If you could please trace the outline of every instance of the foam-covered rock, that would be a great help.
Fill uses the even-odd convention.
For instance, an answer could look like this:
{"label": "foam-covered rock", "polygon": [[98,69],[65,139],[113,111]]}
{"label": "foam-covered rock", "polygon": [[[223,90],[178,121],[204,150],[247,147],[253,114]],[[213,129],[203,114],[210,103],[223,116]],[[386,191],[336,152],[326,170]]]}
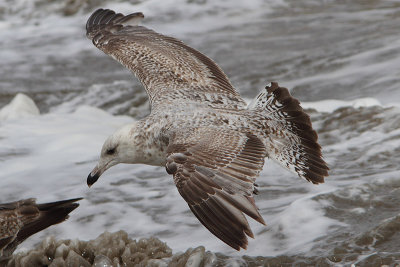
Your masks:
{"label": "foam-covered rock", "polygon": [[38,107],[36,105],[33,100],[24,94],[20,93],[18,93],[12,100],[12,101],[1,109],[0,110],[0,121],[10,120],[28,117],[32,116],[36,116],[40,114]]}
{"label": "foam-covered rock", "polygon": [[137,241],[129,238],[126,232],[121,231],[114,233],[105,232],[97,238],[89,241],[69,240],[57,240],[53,237],[48,237],[38,246],[34,249],[26,252],[20,252],[14,255],[7,265],[9,267],[42,266],[56,267],[63,266],[81,266],[85,267],[94,266],[100,266],[104,267],[113,266],[167,266],[168,259],[164,260],[163,259],[172,257],[172,251],[167,245],[156,238],[151,237]]}
{"label": "foam-covered rock", "polygon": [[[273,257],[263,256],[254,257],[244,256],[229,256],[208,251],[203,246],[188,249],[184,252],[178,252],[173,255],[171,249],[164,243],[155,237],[144,238],[137,241],[129,238],[126,232],[121,231],[113,233],[105,232],[95,239],[90,241],[70,240],[57,240],[53,237],[48,237],[34,249],[14,254],[5,267],[31,267],[42,266],[55,267],[76,266],[87,267],[91,266],[100,267],[118,267],[122,266],[131,267],[194,267],[229,266],[284,266],[288,265],[303,266],[317,266],[350,265],[354,263],[361,266],[376,266],[397,264],[400,254],[376,253],[358,258],[362,253],[362,248],[371,245],[369,237],[360,236],[359,242],[367,241],[359,246],[352,246],[348,243],[342,244],[330,252],[330,256],[290,256],[282,255]],[[379,245],[379,237],[386,235],[393,236],[393,232],[398,232],[399,215],[386,221],[385,227],[371,231],[378,241],[371,246]]]}

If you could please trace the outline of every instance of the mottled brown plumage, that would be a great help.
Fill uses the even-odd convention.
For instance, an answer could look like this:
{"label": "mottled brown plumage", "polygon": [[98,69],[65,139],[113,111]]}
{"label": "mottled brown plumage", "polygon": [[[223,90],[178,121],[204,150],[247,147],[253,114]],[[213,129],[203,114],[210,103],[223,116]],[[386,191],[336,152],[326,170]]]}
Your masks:
{"label": "mottled brown plumage", "polygon": [[52,225],[62,222],[68,218],[68,214],[79,206],[79,203],[74,203],[82,199],[80,197],[75,199],[65,200],[56,202],[40,204],[36,204],[35,199],[27,199],[9,203],[0,204],[0,262],[8,259],[20,243],[30,236]]}
{"label": "mottled brown plumage", "polygon": [[92,185],[105,170],[119,163],[141,163],[166,167],[167,173],[172,175],[179,192],[188,204],[191,210],[207,229],[227,244],[238,250],[247,247],[247,236],[254,237],[245,216],[246,215],[265,225],[252,197],[257,190],[254,183],[263,166],[265,156],[270,158],[301,177],[316,184],[323,182],[328,173],[328,168],[323,160],[316,132],[312,129],[311,120],[301,107],[299,101],[292,97],[287,89],[273,83],[265,88],[248,107],[227,77],[214,61],[175,38],[162,35],[137,24],[143,17],[143,13],[135,13],[125,16],[110,10],[98,9],[89,19],[86,26],[87,36],[95,46],[121,63],[133,72],[145,87],[151,103],[151,114],[146,118],[120,129],[107,139],[103,146],[99,162],[88,177],[88,186]]}

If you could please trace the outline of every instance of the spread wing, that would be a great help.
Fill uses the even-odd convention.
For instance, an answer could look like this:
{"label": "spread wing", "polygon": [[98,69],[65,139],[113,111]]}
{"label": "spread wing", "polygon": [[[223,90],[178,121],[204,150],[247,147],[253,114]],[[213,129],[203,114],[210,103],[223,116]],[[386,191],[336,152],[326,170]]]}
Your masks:
{"label": "spread wing", "polygon": [[246,106],[244,102],[229,81],[227,77],[216,63],[204,55],[174,38],[162,35],[144,27],[136,25],[144,17],[142,13],[135,13],[125,16],[110,10],[99,9],[92,14],[86,25],[87,37],[92,40],[94,45],[132,71],[144,86],[149,96],[150,101],[153,109],[159,103],[174,100],[210,101],[216,104],[221,103],[225,100]]}
{"label": "spread wing", "polygon": [[35,199],[28,199],[10,203],[0,204],[0,262],[10,256],[19,244],[32,235],[50,226],[61,222],[67,219],[70,212],[80,205],[74,202],[81,200],[79,198],[43,204],[36,204]]}
{"label": "spread wing", "polygon": [[188,204],[191,210],[205,227],[225,243],[238,250],[247,247],[247,236],[254,237],[244,213],[261,223],[266,224],[259,213],[252,195],[257,192],[254,182],[263,166],[266,153],[263,143],[254,135],[235,132],[230,130],[207,128],[191,129],[184,134],[175,136],[171,141],[167,151],[167,158],[166,169],[169,174],[173,174],[174,180],[179,192]]}

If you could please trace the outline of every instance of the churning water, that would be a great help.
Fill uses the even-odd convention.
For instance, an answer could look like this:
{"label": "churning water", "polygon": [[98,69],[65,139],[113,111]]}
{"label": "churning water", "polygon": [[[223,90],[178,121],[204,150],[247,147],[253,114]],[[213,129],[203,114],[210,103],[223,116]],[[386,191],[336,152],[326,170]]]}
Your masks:
{"label": "churning water", "polygon": [[[174,253],[202,245],[213,253],[219,252],[220,263],[256,266],[271,260],[270,265],[338,265],[375,266],[400,264],[400,5],[400,1],[348,0],[339,1],[327,0],[221,1],[195,0],[92,1],[4,0],[0,5],[0,202],[6,202],[35,196],[41,202],[84,196],[84,200],[68,221],[37,234],[21,245],[22,249],[30,248],[52,233],[58,238],[87,240],[96,238],[101,232],[125,230],[132,239],[154,236],[167,243]],[[222,67],[241,94],[251,100],[269,81],[278,81],[280,85],[290,88],[292,93],[310,113],[327,161],[331,170],[325,184],[316,186],[302,180],[267,160],[258,181],[260,193],[255,199],[268,226],[251,223],[256,239],[250,240],[248,251],[233,251],[207,231],[192,214],[174,186],[172,178],[161,168],[139,165],[120,165],[106,172],[90,190],[86,185],[86,177],[96,163],[103,140],[119,126],[149,114],[149,108],[144,90],[135,78],[127,70],[95,48],[85,36],[85,23],[91,12],[100,7],[112,8],[124,14],[141,11],[145,14],[144,25],[159,32],[177,37],[212,58]],[[40,111],[24,96],[14,97],[21,92],[33,99]]]}

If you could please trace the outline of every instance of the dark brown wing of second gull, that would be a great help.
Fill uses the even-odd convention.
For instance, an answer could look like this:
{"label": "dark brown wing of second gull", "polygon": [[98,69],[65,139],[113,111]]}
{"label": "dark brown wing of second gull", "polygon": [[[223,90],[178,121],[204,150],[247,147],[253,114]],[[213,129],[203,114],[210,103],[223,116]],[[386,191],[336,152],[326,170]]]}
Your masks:
{"label": "dark brown wing of second gull", "polygon": [[68,214],[79,206],[77,202],[83,198],[72,199],[42,204],[36,204],[35,199],[27,199],[9,203],[0,204],[0,262],[8,259],[20,243],[32,235],[43,230],[52,225],[60,223],[68,218]]}

